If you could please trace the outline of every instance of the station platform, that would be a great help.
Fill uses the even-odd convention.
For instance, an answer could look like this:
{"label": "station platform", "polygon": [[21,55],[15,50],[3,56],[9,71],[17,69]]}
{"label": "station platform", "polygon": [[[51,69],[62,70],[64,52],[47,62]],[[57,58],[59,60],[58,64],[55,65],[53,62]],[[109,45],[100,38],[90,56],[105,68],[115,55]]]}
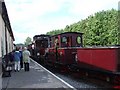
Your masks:
{"label": "station platform", "polygon": [[46,89],[53,89],[68,90],[75,90],[75,88],[70,85],[55,75],[43,67],[33,60],[31,60],[30,65],[30,71],[25,72],[23,69],[18,72],[16,72],[12,71],[11,73],[11,77],[6,77],[2,78],[2,90],[14,90],[18,89],[18,90],[20,89],[25,90],[23,89],[28,90],[36,90],[43,89],[41,90]]}

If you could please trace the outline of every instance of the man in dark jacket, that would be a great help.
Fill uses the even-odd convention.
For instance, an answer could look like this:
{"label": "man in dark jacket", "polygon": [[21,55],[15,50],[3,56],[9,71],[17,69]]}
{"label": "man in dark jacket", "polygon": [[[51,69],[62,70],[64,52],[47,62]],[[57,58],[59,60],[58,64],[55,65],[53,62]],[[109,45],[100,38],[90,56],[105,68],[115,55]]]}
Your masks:
{"label": "man in dark jacket", "polygon": [[15,53],[14,51],[14,55],[15,67],[15,71],[18,71],[19,73],[20,69],[20,62],[21,58],[20,60],[21,54],[19,51],[19,48],[17,46]]}

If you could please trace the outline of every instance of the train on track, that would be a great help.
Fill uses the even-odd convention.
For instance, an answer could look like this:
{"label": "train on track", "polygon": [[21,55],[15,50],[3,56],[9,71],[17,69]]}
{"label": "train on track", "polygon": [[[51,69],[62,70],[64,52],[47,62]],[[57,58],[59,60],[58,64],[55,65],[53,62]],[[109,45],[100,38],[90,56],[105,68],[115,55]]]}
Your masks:
{"label": "train on track", "polygon": [[38,62],[43,64],[46,65],[50,65],[66,72],[68,71],[72,72],[76,72],[80,75],[86,76],[88,77],[97,78],[108,81],[109,82],[113,82],[116,84],[120,85],[120,46],[99,47],[84,47],[83,44],[83,33],[73,32],[66,32],[64,33],[63,33],[51,36],[47,35],[35,35],[33,38],[33,44],[29,45],[29,50],[30,50],[32,55],[31,57]]}

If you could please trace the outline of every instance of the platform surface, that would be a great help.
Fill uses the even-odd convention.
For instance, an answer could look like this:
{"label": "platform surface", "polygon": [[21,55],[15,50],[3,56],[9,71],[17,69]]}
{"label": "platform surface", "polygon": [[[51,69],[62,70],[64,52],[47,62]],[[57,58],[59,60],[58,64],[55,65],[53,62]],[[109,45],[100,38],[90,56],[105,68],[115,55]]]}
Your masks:
{"label": "platform surface", "polygon": [[32,60],[30,63],[30,71],[26,72],[25,72],[23,68],[20,72],[16,72],[12,71],[11,73],[11,77],[8,77],[2,78],[2,86],[3,90],[14,89],[18,88],[21,89],[19,88],[24,89],[28,89],[26,88],[30,89],[35,90],[33,89],[37,90],[36,89],[44,88],[53,89],[51,88],[55,89],[57,88],[62,90],[67,89],[74,90],[75,88],[70,85],[62,80],[61,79],[50,72],[43,67]]}

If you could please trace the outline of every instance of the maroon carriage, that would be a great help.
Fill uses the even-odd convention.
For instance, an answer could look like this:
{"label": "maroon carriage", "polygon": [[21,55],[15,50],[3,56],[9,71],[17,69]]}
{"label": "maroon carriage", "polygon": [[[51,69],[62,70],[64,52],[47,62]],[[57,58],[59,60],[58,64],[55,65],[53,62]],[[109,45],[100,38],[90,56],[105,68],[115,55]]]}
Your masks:
{"label": "maroon carriage", "polygon": [[94,77],[109,81],[114,82],[118,84],[120,84],[120,48],[118,47],[94,47],[94,48],[92,47],[90,48],[79,48],[78,47],[77,52],[75,56],[75,60],[77,64],[78,69],[79,68],[83,68],[87,71],[87,75],[90,74],[92,74],[91,78],[92,77]]}
{"label": "maroon carriage", "polygon": [[66,32],[64,33],[60,33],[62,34],[55,35],[51,37],[51,48],[49,48],[48,62],[50,63],[51,61],[51,64],[57,66],[62,66],[60,65],[65,66],[71,65],[74,61],[74,52],[76,52],[76,47],[82,47],[83,45],[82,41],[82,37],[83,33],[71,32]]}
{"label": "maroon carriage", "polygon": [[87,68],[91,68],[95,70],[109,71],[112,72],[119,72],[120,70],[120,54],[119,56],[120,52],[120,48],[116,47],[95,47],[97,48],[93,47],[95,48],[78,48],[77,50],[76,59],[77,57],[76,61],[79,65],[80,64],[81,67],[83,67],[83,66]]}

